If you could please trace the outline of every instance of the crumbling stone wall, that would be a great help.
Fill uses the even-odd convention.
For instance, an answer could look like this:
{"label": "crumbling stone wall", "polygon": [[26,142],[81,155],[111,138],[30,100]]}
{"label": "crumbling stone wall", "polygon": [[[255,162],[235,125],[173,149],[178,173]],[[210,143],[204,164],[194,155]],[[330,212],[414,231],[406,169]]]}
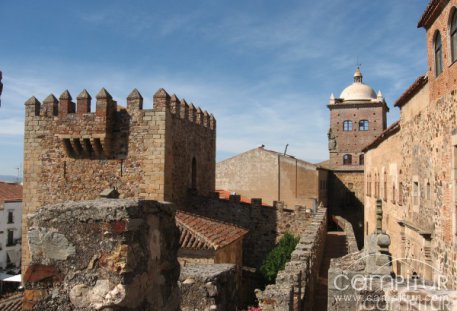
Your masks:
{"label": "crumbling stone wall", "polygon": [[179,271],[177,256],[179,233],[174,220],[174,209],[171,204],[147,201],[101,199],[90,201],[70,202],[46,206],[29,216],[29,225],[28,240],[31,262],[24,274],[24,310],[98,310],[102,309],[119,310],[179,310],[179,290],[177,286]]}
{"label": "crumbling stone wall", "polygon": [[300,240],[295,250],[293,251],[291,259],[286,265],[285,269],[278,273],[275,284],[268,285],[264,291],[258,291],[256,294],[259,301],[259,305],[264,311],[277,310],[311,310],[319,271],[325,246],[327,230],[327,210],[320,207],[313,217],[311,222],[307,225],[305,230],[300,236]]}
{"label": "crumbling stone wall", "polygon": [[[136,89],[127,97],[127,108],[119,106],[106,90],[102,89],[96,96],[96,112],[90,112],[91,97],[85,90],[78,95],[75,105],[70,94],[67,90],[58,99],[51,95],[41,103],[33,96],[25,104],[24,165],[24,190],[23,195],[24,215],[35,211],[43,205],[75,200],[85,200],[97,198],[100,192],[107,188],[116,188],[123,198],[149,199],[176,202],[183,201],[190,188],[203,195],[207,195],[214,190],[215,176],[215,152],[216,122],[213,116],[173,96],[169,96],[165,90],[161,89],[154,94],[154,104],[152,109],[143,109],[143,97]],[[28,247],[23,242],[23,271],[25,271],[28,260]],[[27,222],[23,221],[23,240],[26,242]]]}
{"label": "crumbling stone wall", "polygon": [[248,234],[243,238],[243,264],[250,267],[259,268],[266,256],[273,248],[285,232],[289,232],[296,236],[301,236],[305,231],[313,220],[313,216],[310,208],[298,207],[295,209],[285,209],[282,203],[278,202],[273,206],[262,205],[262,199],[252,199],[251,204],[244,203],[240,202],[238,195],[231,196],[230,200],[219,199],[219,194],[216,192],[209,198],[193,196],[185,206],[181,207],[193,213],[201,215],[243,227],[249,230]]}
{"label": "crumbling stone wall", "polygon": [[237,310],[239,294],[239,276],[235,265],[229,264],[216,264],[212,265],[188,265],[181,268],[181,274],[179,279],[179,283],[181,294],[181,311],[193,311],[195,310],[204,311],[222,310],[225,311],[233,311]]}

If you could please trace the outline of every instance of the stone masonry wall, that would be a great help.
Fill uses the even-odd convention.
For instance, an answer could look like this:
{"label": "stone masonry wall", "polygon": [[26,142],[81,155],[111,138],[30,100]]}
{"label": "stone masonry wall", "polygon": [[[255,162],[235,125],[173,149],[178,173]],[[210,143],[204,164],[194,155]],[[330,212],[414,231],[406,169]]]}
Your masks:
{"label": "stone masonry wall", "polygon": [[181,311],[192,311],[196,310],[203,311],[213,311],[217,310],[226,311],[233,311],[237,310],[238,299],[239,295],[239,277],[235,265],[227,264],[216,264],[212,265],[188,265],[182,268],[179,283],[181,294]]}
{"label": "stone masonry wall", "polygon": [[[441,274],[449,279],[448,288],[457,289],[457,270],[455,264],[457,258],[456,217],[456,163],[457,151],[457,95],[455,89],[448,94],[429,104],[413,115],[405,116],[402,108],[400,123],[401,130],[394,136],[390,137],[375,149],[369,151],[367,155],[368,163],[367,172],[388,170],[387,189],[396,189],[396,192],[388,191],[387,201],[391,201],[385,206],[392,211],[387,211],[384,222],[387,233],[393,237],[392,255],[394,259],[402,259],[393,266],[397,273],[407,276],[415,272],[424,278],[429,280]],[[366,210],[371,214],[374,208],[374,198],[366,197]],[[386,153],[398,153],[397,157],[390,158],[382,157]],[[416,105],[414,98],[405,105]],[[366,221],[373,222],[373,217]]]}
{"label": "stone masonry wall", "polygon": [[296,205],[305,205],[309,199],[326,200],[326,196],[322,192],[326,190],[319,187],[319,183],[320,179],[326,183],[327,174],[315,165],[295,158],[287,155],[268,150],[263,147],[259,147],[217,163],[216,168],[216,189],[224,190],[235,192],[243,196],[253,198],[261,198],[267,204],[272,205],[274,201],[282,201],[287,207],[292,208]]}
{"label": "stone masonry wall", "polygon": [[262,205],[260,199],[252,199],[252,204],[241,203],[235,200],[237,196],[232,196],[233,200],[222,200],[217,197],[218,193],[214,193],[214,198],[193,197],[189,203],[183,207],[190,212],[240,226],[249,230],[243,241],[243,265],[256,268],[259,268],[266,256],[276,244],[285,232],[289,232],[297,236],[301,236],[313,219],[312,213],[309,208],[298,208],[294,210],[284,209],[282,203],[277,203],[274,207]]}
{"label": "stone masonry wall", "polygon": [[24,310],[31,310],[147,310],[179,310],[179,292],[177,284],[180,269],[177,259],[179,232],[175,224],[173,205],[166,203],[120,199],[102,199],[90,201],[69,202],[42,207],[35,213],[29,216],[28,244],[30,245],[30,264],[24,274]]}
{"label": "stone masonry wall", "polygon": [[[362,149],[365,147],[381,134],[386,127],[386,110],[383,104],[369,102],[362,104],[339,104],[329,105],[330,113],[330,126],[332,133],[335,137],[336,145],[335,149],[330,151],[330,165],[332,169],[338,169],[343,170],[347,169],[358,170],[363,170],[363,166],[359,162],[359,156],[363,154]],[[369,127],[368,131],[359,131],[359,120],[369,120]],[[346,119],[353,122],[352,131],[343,131],[343,124]],[[343,156],[346,154],[352,154],[352,165],[343,165]]]}
{"label": "stone masonry wall", "polygon": [[[214,190],[215,144],[215,130],[216,122],[213,116],[194,107],[161,89],[154,95],[154,105],[152,109],[143,109],[143,98],[136,89],[127,97],[127,108],[119,107],[106,90],[102,89],[96,96],[96,112],[90,112],[91,97],[85,90],[78,95],[76,105],[72,100],[71,95],[66,91],[57,99],[51,94],[41,104],[34,96],[25,103],[24,168],[24,189],[23,193],[24,215],[33,212],[43,205],[74,200],[96,199],[101,191],[108,188],[116,188],[122,198],[131,198],[161,200],[176,202],[182,201],[191,187],[205,196]],[[27,244],[23,242],[23,271],[25,271],[28,260]],[[23,240],[26,242],[27,222],[23,221]]]}
{"label": "stone masonry wall", "polygon": [[306,230],[301,234],[299,243],[293,252],[291,259],[286,265],[285,269],[278,273],[275,284],[268,285],[264,291],[258,291],[256,294],[259,301],[259,305],[263,311],[280,310],[311,310],[319,271],[325,246],[327,230],[327,210],[321,207],[314,216],[311,223],[306,226]]}

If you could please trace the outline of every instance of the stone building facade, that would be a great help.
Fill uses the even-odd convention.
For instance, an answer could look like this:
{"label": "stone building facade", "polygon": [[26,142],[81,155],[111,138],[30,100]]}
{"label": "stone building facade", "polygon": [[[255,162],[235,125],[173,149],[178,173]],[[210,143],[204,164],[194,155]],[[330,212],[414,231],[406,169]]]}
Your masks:
{"label": "stone building facade", "polygon": [[8,272],[11,274],[17,274],[21,264],[21,251],[22,207],[22,185],[15,183],[0,182],[0,272]]}
{"label": "stone building facade", "polygon": [[328,206],[330,215],[342,215],[352,223],[360,246],[362,242],[363,222],[363,209],[364,187],[363,182],[364,160],[365,155],[362,149],[381,134],[386,127],[387,120],[386,115],[389,109],[381,92],[376,93],[371,87],[363,82],[363,76],[358,66],[354,74],[354,82],[343,90],[341,94],[337,99],[332,93],[328,106],[330,113],[330,128],[328,134],[329,162],[328,166],[330,170],[328,181]]}
{"label": "stone building facade", "polygon": [[367,189],[365,200],[365,209],[367,228],[366,234],[370,234],[374,228],[373,210],[376,198],[382,198],[385,203],[385,214],[383,226],[393,239],[391,250],[394,262],[393,268],[396,273],[407,276],[416,273],[428,280],[434,280],[442,275],[448,279],[447,287],[457,289],[457,272],[456,268],[457,252],[457,212],[456,208],[457,188],[456,174],[457,162],[457,99],[456,94],[457,80],[456,57],[457,38],[453,29],[457,28],[456,19],[457,1],[441,1],[435,0],[430,2],[417,26],[426,28],[426,39],[428,50],[428,71],[426,75],[417,79],[394,104],[400,108],[400,120],[385,132],[381,137],[366,148],[365,182]]}
{"label": "stone building facade", "polygon": [[262,146],[248,151],[220,162],[216,166],[216,188],[222,190],[233,192],[252,198],[262,198],[263,202],[270,205],[275,201],[284,203],[286,207],[292,208],[296,205],[311,207],[315,204],[321,202],[326,206],[327,202],[327,169],[321,167],[285,154],[280,153],[266,149]]}
{"label": "stone building facade", "polygon": [[[91,97],[85,90],[78,95],[75,104],[68,91],[63,92],[58,101],[51,93],[41,104],[34,96],[25,103],[24,174],[24,215],[30,214],[43,205],[71,200],[76,201],[96,198],[104,189],[115,188],[122,198],[148,199],[173,202],[178,204],[183,201],[189,192],[208,196],[214,190],[215,178],[215,158],[216,122],[213,116],[195,106],[168,94],[163,88],[156,92],[152,109],[143,109],[143,97],[136,89],[128,96],[126,108],[120,106],[104,88],[96,96],[95,112],[91,112]],[[26,247],[23,253],[23,262],[28,263],[28,251]],[[23,234],[27,233],[26,222],[24,223]]]}

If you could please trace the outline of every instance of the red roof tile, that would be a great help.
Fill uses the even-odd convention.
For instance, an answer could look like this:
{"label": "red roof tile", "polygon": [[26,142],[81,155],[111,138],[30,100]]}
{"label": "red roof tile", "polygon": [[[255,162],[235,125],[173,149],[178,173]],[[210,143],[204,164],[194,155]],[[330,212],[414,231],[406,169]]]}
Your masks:
{"label": "red roof tile", "polygon": [[410,86],[407,90],[405,90],[403,94],[399,97],[395,103],[394,107],[401,107],[405,104],[415,95],[426,85],[428,81],[428,77],[425,75],[417,78]]}
{"label": "red roof tile", "polygon": [[22,308],[23,294],[21,293],[16,295],[0,300],[0,310],[5,311],[18,311],[22,310]]}
{"label": "red roof tile", "polygon": [[0,182],[0,201],[21,201],[22,199],[22,185],[20,184],[14,183]]}
{"label": "red roof tile", "polygon": [[202,216],[181,211],[177,211],[176,216],[176,223],[180,231],[180,239],[179,243],[181,248],[204,249],[212,249],[216,250],[220,248],[224,247],[241,238],[248,233],[248,230],[234,225],[218,221]]}
{"label": "red roof tile", "polygon": [[[229,200],[230,196],[232,192],[225,190],[219,190],[221,189],[215,191],[219,193],[219,198],[223,200]],[[251,204],[251,198],[240,196],[240,202],[242,203]],[[262,206],[271,206],[267,204],[266,204],[262,202]],[[239,195],[238,192],[237,194]]]}

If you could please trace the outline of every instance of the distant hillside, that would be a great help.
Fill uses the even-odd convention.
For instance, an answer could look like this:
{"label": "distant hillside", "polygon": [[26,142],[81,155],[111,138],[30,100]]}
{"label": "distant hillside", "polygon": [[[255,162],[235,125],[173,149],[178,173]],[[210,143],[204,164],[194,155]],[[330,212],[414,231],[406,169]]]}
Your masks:
{"label": "distant hillside", "polygon": [[[17,182],[18,180],[17,181],[17,176],[7,175],[0,175],[0,181],[9,182]],[[19,182],[23,181],[20,178]]]}

